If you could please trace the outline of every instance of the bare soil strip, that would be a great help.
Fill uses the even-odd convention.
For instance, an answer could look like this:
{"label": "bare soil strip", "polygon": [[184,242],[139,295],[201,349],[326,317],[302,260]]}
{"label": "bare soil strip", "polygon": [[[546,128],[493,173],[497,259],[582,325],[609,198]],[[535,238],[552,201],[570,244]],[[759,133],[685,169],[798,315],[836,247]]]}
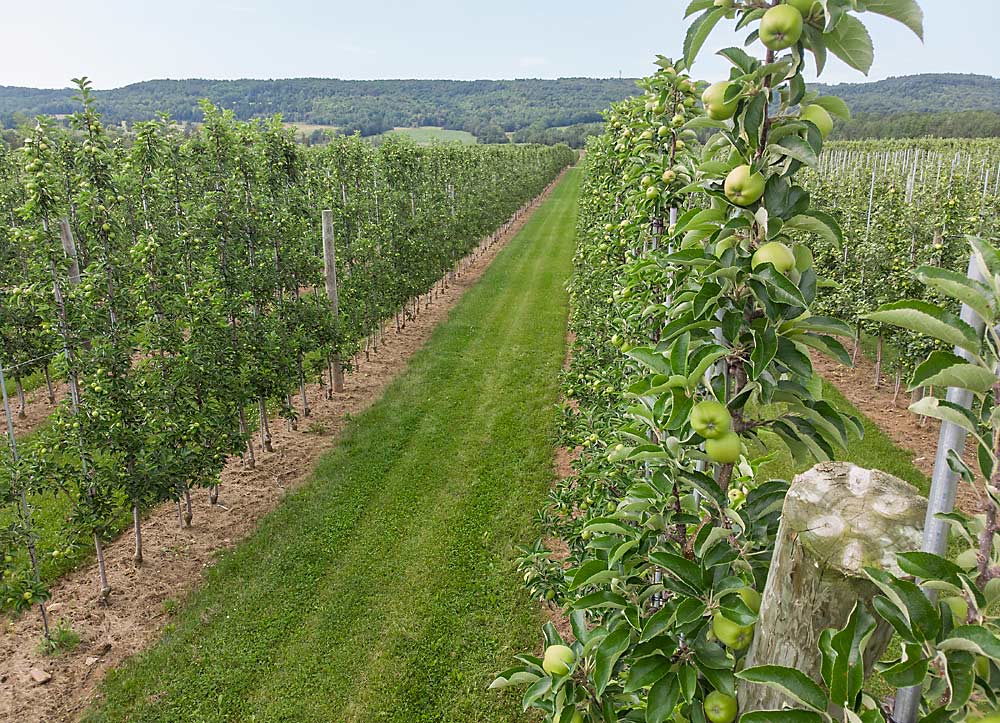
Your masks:
{"label": "bare soil strip", "polygon": [[[910,398],[904,387],[894,401],[895,381],[892,376],[881,375],[878,388],[874,387],[875,371],[874,361],[859,353],[855,366],[851,369],[821,354],[812,355],[814,368],[861,412],[873,422],[898,446],[914,454],[913,464],[928,477],[932,475],[940,427],[940,423],[932,419],[920,421],[919,417],[908,410]],[[965,512],[974,513],[979,511],[980,503],[977,491],[968,484],[960,483],[956,506]],[[973,469],[977,468],[974,446],[968,444],[963,458]]]}
{"label": "bare soil strip", "polygon": [[275,453],[258,452],[256,469],[245,469],[238,458],[231,460],[223,472],[218,506],[209,505],[207,490],[195,494],[193,526],[180,529],[175,505],[166,502],[149,511],[143,527],[144,563],[139,569],[132,564],[132,537],[127,533],[105,547],[109,580],[113,590],[109,606],[99,605],[96,562],[89,563],[68,574],[53,587],[49,607],[53,626],[62,623],[80,636],[80,643],[71,651],[51,658],[38,653],[42,629],[36,610],[6,623],[0,643],[0,721],[64,722],[76,719],[86,708],[105,673],[155,641],[170,618],[170,609],[198,585],[219,552],[231,548],[255,530],[258,521],[279,504],[285,494],[308,480],[319,457],[334,445],[350,417],[369,407],[404,369],[410,357],[420,349],[466,291],[476,283],[497,254],[522,227],[551,192],[561,175],[501,237],[497,243],[462,267],[464,271],[429,305],[399,333],[389,332],[377,354],[346,376],[345,391],[328,400],[318,384],[308,388],[312,416],[299,420],[299,431],[288,431],[279,419],[271,425]]}

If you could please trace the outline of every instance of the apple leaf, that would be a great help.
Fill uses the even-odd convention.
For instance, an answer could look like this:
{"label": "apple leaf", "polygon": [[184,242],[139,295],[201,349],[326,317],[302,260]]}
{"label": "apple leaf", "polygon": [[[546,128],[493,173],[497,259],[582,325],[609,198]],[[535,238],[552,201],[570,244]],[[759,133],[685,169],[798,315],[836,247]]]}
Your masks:
{"label": "apple leaf", "polygon": [[811,209],[805,213],[795,216],[785,222],[785,227],[816,234],[832,245],[839,249],[843,240],[843,233],[841,227],[834,217],[827,213],[815,209]]}
{"label": "apple leaf", "polygon": [[874,50],[871,37],[864,25],[861,21],[850,15],[844,15],[832,30],[824,35],[824,40],[828,49],[847,64],[867,75],[874,61]]}
{"label": "apple leaf", "polygon": [[770,145],[770,148],[782,155],[788,156],[809,166],[815,166],[819,160],[816,152],[810,144],[798,136],[787,136]]}
{"label": "apple leaf", "polygon": [[825,712],[829,703],[826,695],[820,686],[801,671],[792,668],[776,665],[762,665],[749,668],[737,673],[737,677],[752,683],[762,684],[780,690],[800,702],[819,712]]}
{"label": "apple leaf", "polygon": [[938,267],[923,265],[916,269],[915,274],[918,280],[950,297],[959,301],[973,309],[985,322],[993,319],[994,313],[990,303],[989,290],[985,285],[971,279],[965,274]]}
{"label": "apple leaf", "polygon": [[811,711],[792,709],[786,710],[759,710],[744,714],[739,718],[739,723],[822,723],[825,719],[821,714]]}
{"label": "apple leaf", "polygon": [[758,61],[743,50],[736,47],[731,47],[718,51],[717,54],[724,57],[745,74],[751,74]]}
{"label": "apple leaf", "polygon": [[672,663],[669,657],[661,655],[654,655],[640,659],[631,665],[624,691],[626,693],[630,693],[652,685],[669,673]]}
{"label": "apple leaf", "polygon": [[926,386],[958,387],[978,393],[984,393],[990,389],[996,381],[996,374],[977,365],[968,363],[966,359],[946,351],[935,350],[931,353],[928,358],[917,367],[910,383],[910,389]]}
{"label": "apple leaf", "polygon": [[[662,677],[652,688],[647,698],[646,723],[661,723],[673,717],[674,709],[679,698],[680,691],[677,676],[670,676]],[[629,683],[631,684],[632,677],[630,673]]]}
{"label": "apple leaf", "polygon": [[919,300],[903,300],[881,306],[878,310],[865,315],[864,318],[874,321],[886,323],[914,331],[964,349],[977,355],[981,345],[979,337],[975,329],[954,314],[927,302]]}
{"label": "apple leaf", "polygon": [[923,30],[923,23],[924,17],[923,12],[916,0],[864,0],[864,10],[885,16],[898,21],[910,29],[922,40],[924,39]]}
{"label": "apple leaf", "polygon": [[938,555],[922,551],[898,552],[896,556],[897,563],[902,571],[924,580],[940,580],[961,586],[959,575],[963,574],[963,569],[956,564]]}
{"label": "apple leaf", "polygon": [[684,16],[686,18],[693,14],[713,7],[714,5],[714,0],[691,0],[685,11]]}
{"label": "apple leaf", "polygon": [[686,35],[683,50],[686,65],[690,68],[702,46],[716,24],[723,18],[727,12],[725,8],[713,8],[706,11],[691,23]]}
{"label": "apple leaf", "polygon": [[628,647],[630,639],[630,629],[628,625],[621,624],[605,638],[595,653],[595,667],[593,675],[595,691],[598,696],[602,695],[611,677],[614,668],[619,658]]}
{"label": "apple leaf", "polygon": [[812,104],[820,106],[827,110],[830,114],[845,120],[850,120],[851,114],[849,107],[841,98],[834,96],[821,96],[813,99]]}
{"label": "apple leaf", "polygon": [[936,397],[927,396],[909,406],[909,410],[915,414],[926,416],[953,424],[975,435],[977,432],[975,422],[964,408]]}

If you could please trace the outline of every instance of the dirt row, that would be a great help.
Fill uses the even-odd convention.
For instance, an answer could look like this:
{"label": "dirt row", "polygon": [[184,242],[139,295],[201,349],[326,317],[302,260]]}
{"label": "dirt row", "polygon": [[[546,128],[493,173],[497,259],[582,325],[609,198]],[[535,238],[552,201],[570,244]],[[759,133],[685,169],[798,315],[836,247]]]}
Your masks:
{"label": "dirt row", "polygon": [[283,496],[308,480],[319,457],[334,444],[350,418],[370,406],[405,368],[407,361],[427,340],[463,295],[482,275],[490,263],[552,190],[551,185],[494,245],[469,258],[460,275],[426,308],[400,332],[388,332],[378,354],[360,364],[345,380],[345,391],[328,400],[318,384],[308,388],[312,416],[300,420],[299,431],[288,431],[279,420],[272,425],[274,453],[258,452],[256,469],[245,469],[238,458],[230,461],[222,474],[218,504],[212,507],[204,490],[195,494],[193,526],[181,529],[173,503],[164,503],[151,510],[143,527],[145,562],[137,569],[132,562],[131,537],[127,534],[106,546],[108,573],[113,591],[108,605],[99,605],[96,563],[88,563],[67,575],[53,587],[49,610],[54,625],[63,624],[81,637],[77,647],[54,658],[40,655],[41,624],[35,611],[7,624],[0,641],[0,721],[47,722],[76,720],[91,702],[105,673],[156,641],[174,606],[197,586],[219,552],[232,547],[253,532],[260,520],[280,503]]}
{"label": "dirt row", "polygon": [[[812,354],[814,369],[831,384],[863,414],[875,424],[899,447],[914,454],[913,464],[928,477],[932,476],[940,427],[940,423],[932,419],[922,419],[908,410],[910,396],[903,387],[897,396],[894,376],[880,375],[878,386],[875,385],[875,362],[863,354],[858,353],[853,369],[820,354]],[[977,489],[965,483],[960,483],[955,506],[966,512],[975,513],[980,510],[981,502]],[[968,444],[962,457],[973,469],[977,469],[974,445]]]}

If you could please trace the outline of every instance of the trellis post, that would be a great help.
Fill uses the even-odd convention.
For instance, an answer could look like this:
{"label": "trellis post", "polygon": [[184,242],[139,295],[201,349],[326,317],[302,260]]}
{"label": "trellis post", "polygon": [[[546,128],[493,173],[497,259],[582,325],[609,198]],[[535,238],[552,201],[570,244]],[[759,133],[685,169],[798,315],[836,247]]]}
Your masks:
{"label": "trellis post", "polygon": [[[337,282],[335,239],[333,217],[333,211],[328,209],[322,211],[322,231],[324,266],[324,273],[326,292],[331,305],[334,317],[339,325],[339,302]],[[344,392],[343,373],[339,350],[335,350],[333,354],[333,381],[332,385],[335,392]]]}
{"label": "trellis post", "polygon": [[[923,533],[922,551],[942,556],[947,552],[950,527],[947,520],[941,519],[937,515],[953,512],[958,482],[958,473],[952,470],[948,462],[949,451],[959,455],[964,451],[967,433],[961,426],[942,420],[940,430]],[[922,691],[920,686],[898,688],[892,717],[895,723],[912,723],[916,720]],[[973,392],[949,386],[946,396],[948,402],[966,409],[972,408]],[[978,335],[982,335],[985,325],[983,320],[969,305],[963,304],[960,315],[961,320],[973,327]],[[970,259],[967,274],[970,279],[977,282],[984,281],[974,254]],[[970,354],[957,346],[954,353],[969,360]],[[924,592],[933,602],[936,598],[936,591],[924,587]]]}

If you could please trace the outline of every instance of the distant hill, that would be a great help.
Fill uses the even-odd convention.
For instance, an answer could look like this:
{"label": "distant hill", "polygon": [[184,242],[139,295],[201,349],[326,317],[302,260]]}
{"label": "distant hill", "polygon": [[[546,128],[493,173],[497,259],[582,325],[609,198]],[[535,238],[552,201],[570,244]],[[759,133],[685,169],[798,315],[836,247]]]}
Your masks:
{"label": "distant hill", "polygon": [[[471,133],[482,142],[566,142],[579,147],[587,134],[600,132],[601,110],[637,91],[634,79],[602,79],[582,78],[460,81],[446,80],[350,80],[305,78],[280,80],[152,80],[97,93],[98,105],[109,122],[145,120],[164,112],[181,121],[200,121],[199,99],[207,98],[245,119],[281,113],[285,120],[318,137],[331,127],[372,137],[396,128],[437,128]],[[1000,79],[973,74],[924,74],[891,78],[874,82],[815,86],[818,90],[844,98],[856,116],[851,122],[837,124],[836,138],[906,137],[930,135],[972,137],[1000,136]],[[0,127],[12,128],[37,114],[64,115],[79,109],[71,89],[53,90],[0,86]]]}
{"label": "distant hill", "polygon": [[1000,79],[982,75],[964,74],[923,74],[889,78],[877,82],[812,86],[827,94],[832,94],[844,99],[852,110],[853,118],[848,122],[837,122],[834,136],[843,139],[929,137],[1000,137]]}
{"label": "distant hill", "polygon": [[[545,129],[600,121],[603,108],[636,92],[635,79],[600,79],[582,78],[460,81],[442,80],[379,80],[369,81],[307,78],[279,80],[153,80],[95,93],[101,110],[110,122],[150,119],[162,111],[181,121],[200,121],[199,99],[206,98],[245,119],[281,113],[286,121],[336,127],[347,132],[359,131],[364,135],[375,135],[394,128],[432,126],[467,131],[484,140],[505,139],[504,134],[530,128]],[[23,118],[39,114],[62,115],[78,110],[71,90],[45,90],[0,85],[0,125],[10,128]]]}
{"label": "distant hill", "polygon": [[921,74],[895,77],[873,82],[810,86],[824,93],[838,96],[847,102],[853,113],[886,115],[911,112],[930,113],[989,110],[1000,111],[1000,79],[982,75],[964,74]]}

